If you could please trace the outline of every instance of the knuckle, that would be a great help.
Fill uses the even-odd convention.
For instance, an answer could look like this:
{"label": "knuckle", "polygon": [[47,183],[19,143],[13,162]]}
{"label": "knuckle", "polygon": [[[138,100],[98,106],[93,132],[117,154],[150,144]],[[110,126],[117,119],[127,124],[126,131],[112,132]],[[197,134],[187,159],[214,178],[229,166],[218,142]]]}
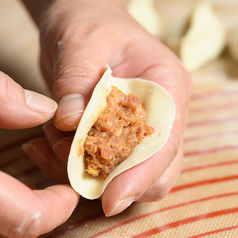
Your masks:
{"label": "knuckle", "polygon": [[11,229],[8,234],[9,237],[20,238],[36,238],[40,231],[39,228],[40,228],[40,224],[41,218],[40,220],[41,213],[36,211],[37,212],[30,214],[32,215],[27,214],[15,227],[15,229]]}
{"label": "knuckle", "polygon": [[78,93],[85,94],[87,93],[89,89],[87,88],[92,87],[94,87],[94,76],[92,71],[86,67],[77,65],[71,64],[71,65],[63,67],[63,68],[59,70],[56,74],[56,79],[55,83],[53,87],[53,91],[57,94],[55,95],[57,99],[61,98],[63,95],[71,93]]}
{"label": "knuckle", "polygon": [[162,199],[168,195],[172,187],[173,183],[168,177],[164,176],[162,176],[156,183],[152,185],[150,189],[149,196],[150,201],[158,201]]}
{"label": "knuckle", "polygon": [[158,192],[156,198],[154,199],[159,200],[163,198],[168,195],[172,187],[173,183],[173,181],[170,181],[166,176],[162,176],[159,180],[157,189]]}
{"label": "knuckle", "polygon": [[156,201],[160,200],[168,195],[172,187],[172,184],[168,182],[159,182],[159,184],[157,190],[158,192],[156,193],[155,200]]}
{"label": "knuckle", "polygon": [[[104,70],[105,66],[100,69],[95,66],[90,64],[90,68],[86,61],[85,64],[82,60],[79,66],[78,64],[77,64],[72,61],[72,63],[66,65],[60,69],[56,72],[55,82],[53,86],[53,90],[55,98],[57,101],[61,99],[64,95],[68,94],[79,93],[84,96],[87,101],[89,99],[88,98],[96,84],[100,78]],[[69,59],[68,64],[70,61]]]}
{"label": "knuckle", "polygon": [[58,73],[56,76],[56,83],[60,83],[66,81],[78,79],[88,79],[92,77],[93,73],[91,69],[86,66],[85,67],[81,61],[81,63],[80,65],[74,64],[74,59],[70,59],[68,60],[73,62],[71,63],[70,63],[58,71]]}
{"label": "knuckle", "polygon": [[31,238],[35,237],[38,232],[39,226],[39,222],[40,212],[39,214],[38,212],[34,214],[26,224],[23,228],[22,236],[20,237],[24,237]]}
{"label": "knuckle", "polygon": [[181,140],[180,142],[180,138],[173,136],[173,137],[169,139],[168,143],[169,149],[169,157],[171,161],[177,156],[180,146]]}

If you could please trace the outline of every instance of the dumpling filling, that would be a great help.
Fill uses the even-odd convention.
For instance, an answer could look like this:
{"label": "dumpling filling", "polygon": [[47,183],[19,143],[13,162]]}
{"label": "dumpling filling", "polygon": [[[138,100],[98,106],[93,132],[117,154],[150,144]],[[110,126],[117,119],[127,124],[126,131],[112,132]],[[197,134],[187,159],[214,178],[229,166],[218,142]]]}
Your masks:
{"label": "dumpling filling", "polygon": [[106,178],[115,168],[117,166],[129,156],[137,144],[138,145],[142,141],[144,137],[152,134],[155,132],[154,128],[146,124],[146,112],[139,97],[133,94],[129,94],[127,95],[122,92],[116,87],[113,85],[111,91],[107,98],[106,107],[88,133],[84,143],[86,171],[94,177],[102,175]]}

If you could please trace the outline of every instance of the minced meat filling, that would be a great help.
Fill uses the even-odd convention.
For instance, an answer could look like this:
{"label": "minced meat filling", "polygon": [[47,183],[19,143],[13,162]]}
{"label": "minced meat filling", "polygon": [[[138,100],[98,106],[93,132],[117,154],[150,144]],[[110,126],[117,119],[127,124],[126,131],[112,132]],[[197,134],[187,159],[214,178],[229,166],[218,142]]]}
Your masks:
{"label": "minced meat filling", "polygon": [[104,110],[90,130],[84,143],[85,157],[86,168],[87,172],[93,176],[97,176],[101,174],[105,177],[107,177],[117,165],[127,158],[133,150],[135,146],[141,142],[145,136],[150,135],[154,133],[154,128],[145,124],[146,118],[146,113],[142,105],[142,103],[139,97],[133,94],[129,94],[127,95],[123,93],[114,86],[112,86],[112,89],[107,98],[107,104]]}

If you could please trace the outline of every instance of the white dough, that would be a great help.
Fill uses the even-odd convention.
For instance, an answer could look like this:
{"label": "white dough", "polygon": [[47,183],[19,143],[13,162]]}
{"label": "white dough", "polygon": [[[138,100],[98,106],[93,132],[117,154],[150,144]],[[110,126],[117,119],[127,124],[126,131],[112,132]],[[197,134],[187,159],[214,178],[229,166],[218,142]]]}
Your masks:
{"label": "white dough", "polygon": [[[82,196],[89,199],[95,199],[101,196],[108,183],[116,176],[128,169],[146,160],[159,150],[167,141],[175,118],[175,106],[173,100],[167,91],[159,85],[147,80],[137,79],[125,79],[112,77],[109,66],[103,76],[95,88],[90,101],[87,106],[82,117],[75,135],[71,148],[68,161],[68,174],[70,182],[73,188]],[[82,152],[84,141],[88,132],[104,109],[106,102],[107,95],[109,94],[112,85],[116,86],[119,89],[126,94],[132,93],[138,95],[141,99],[147,114],[147,118],[146,123],[155,128],[155,134],[145,137],[141,143],[137,145],[129,157],[116,167],[106,179],[101,176],[93,177],[85,171],[84,157]]]}

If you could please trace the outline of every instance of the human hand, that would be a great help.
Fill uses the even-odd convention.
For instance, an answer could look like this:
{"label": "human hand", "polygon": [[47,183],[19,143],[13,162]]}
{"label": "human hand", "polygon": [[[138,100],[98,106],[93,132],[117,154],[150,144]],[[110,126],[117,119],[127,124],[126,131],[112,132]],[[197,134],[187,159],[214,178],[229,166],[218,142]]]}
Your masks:
{"label": "human hand", "polygon": [[[127,12],[123,3],[119,0],[108,1],[104,0],[74,0],[70,1],[59,0],[52,3],[46,12],[43,24],[41,24],[41,64],[44,75],[49,85],[53,90],[54,99],[58,102],[59,106],[54,119],[55,126],[60,130],[69,131],[76,129],[80,118],[94,88],[105,69],[106,63],[112,68],[113,76],[127,78],[138,77],[153,81],[161,85],[170,93],[174,100],[176,108],[176,118],[168,142],[159,152],[144,162],[126,171],[112,180],[107,187],[102,196],[102,204],[104,211],[107,216],[115,215],[123,210],[134,201],[141,202],[155,201],[165,196],[170,190],[181,168],[183,154],[182,141],[183,133],[186,123],[187,110],[191,91],[191,79],[175,55],[156,39],[151,36],[134,21]],[[66,163],[70,146],[69,139],[65,139],[51,124],[49,131],[45,129],[52,148],[47,147],[51,156],[55,151],[55,165],[58,157]],[[37,164],[41,162],[32,155]],[[34,145],[37,148],[37,141],[33,141]],[[53,171],[46,170],[50,175]]]}
{"label": "human hand", "polygon": [[[78,200],[78,196],[71,187],[63,185],[52,186],[43,190],[32,190],[28,187],[9,175],[0,171],[0,202],[1,206],[0,219],[0,237],[6,237],[15,238],[22,237],[26,238],[31,237],[36,237],[53,229],[65,221],[70,215],[74,209]],[[11,129],[16,129],[32,127],[43,123],[49,120],[54,115],[57,105],[53,100],[42,95],[24,89],[4,73],[0,72],[0,128]],[[58,209],[60,207],[63,209]]]}
{"label": "human hand", "polygon": [[56,102],[49,98],[43,95],[33,92],[34,91],[25,90],[8,76],[2,72],[0,72],[0,128],[11,129],[22,129],[36,126],[42,124],[47,121],[51,119],[54,115],[57,108]]}

